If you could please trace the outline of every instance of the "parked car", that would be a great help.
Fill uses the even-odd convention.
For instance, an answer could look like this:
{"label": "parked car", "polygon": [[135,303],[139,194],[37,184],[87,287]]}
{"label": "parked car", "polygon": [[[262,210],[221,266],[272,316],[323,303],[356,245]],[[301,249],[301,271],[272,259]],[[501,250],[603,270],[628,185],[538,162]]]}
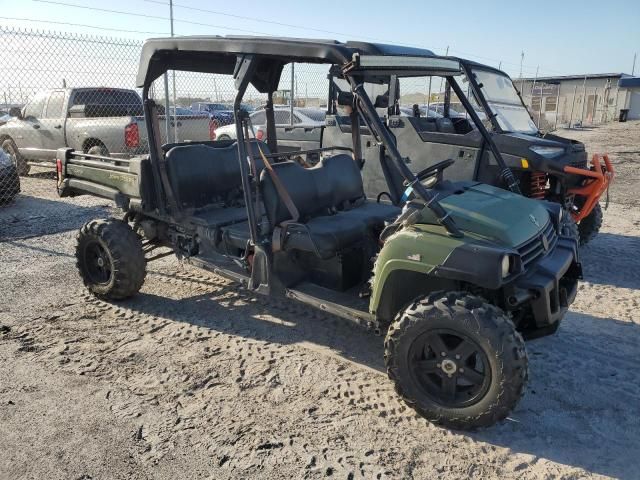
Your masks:
{"label": "parked car", "polygon": [[233,123],[234,120],[233,107],[230,105],[222,103],[217,103],[195,102],[197,103],[192,103],[190,109],[194,112],[206,112],[214,122],[216,128]]}
{"label": "parked car", "polygon": [[[429,108],[425,105],[419,105],[420,116],[434,118],[440,118],[443,116],[437,112],[433,109]],[[413,117],[414,115],[413,106],[400,106],[400,114],[403,116]]]}
{"label": "parked car", "polygon": [[[294,126],[298,128],[307,126],[311,128],[324,125],[326,112],[321,109],[306,107],[294,107],[293,112],[293,123],[291,120],[291,108],[288,106],[274,106],[275,127],[281,127]],[[251,122],[254,128],[256,137],[260,140],[266,137],[266,126],[267,122],[265,109],[261,109],[250,114]],[[236,139],[235,123],[216,129],[216,139],[223,140]]]}
{"label": "parked car", "polygon": [[9,112],[2,110],[0,110],[0,125],[2,125],[4,124],[11,119],[11,116],[9,114]]}
{"label": "parked car", "polygon": [[199,112],[195,112],[192,110],[188,108],[180,107],[170,107],[169,111],[171,116],[188,116],[199,115],[204,116],[204,114],[200,114]]}
{"label": "parked car", "polygon": [[[0,145],[13,158],[21,175],[28,173],[31,162],[54,162],[57,148],[68,147],[92,154],[126,158],[149,151],[141,101],[137,92],[133,90],[108,88],[70,88],[41,91],[24,108],[11,110],[12,118],[0,127]],[[177,122],[171,122],[173,133],[181,140],[209,140],[215,138],[214,125],[207,116],[181,116]],[[166,130],[161,128],[161,141],[166,142]],[[161,126],[166,121],[160,117]]]}
{"label": "parked car", "polygon": [[0,204],[11,202],[20,191],[20,181],[16,166],[10,156],[2,150],[0,148]]}
{"label": "parked car", "polygon": [[[467,116],[465,112],[464,106],[460,103],[455,102],[451,102],[449,110],[449,118],[464,118]],[[437,102],[429,105],[429,110],[436,113],[442,117],[444,114],[444,102]],[[481,120],[485,120],[486,116],[484,112],[476,108],[476,112]],[[423,105],[423,108],[426,109],[428,105]],[[431,117],[432,115],[428,115]]]}

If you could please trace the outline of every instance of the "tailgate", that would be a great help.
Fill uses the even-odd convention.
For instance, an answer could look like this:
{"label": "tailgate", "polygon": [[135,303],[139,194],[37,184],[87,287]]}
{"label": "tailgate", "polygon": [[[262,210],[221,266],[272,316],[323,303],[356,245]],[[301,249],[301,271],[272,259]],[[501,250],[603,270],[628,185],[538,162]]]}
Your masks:
{"label": "tailgate", "polygon": [[90,194],[110,199],[116,202],[117,206],[127,206],[132,202],[140,204],[142,196],[142,184],[141,167],[143,158],[121,159],[86,154],[65,148],[58,150],[56,158],[58,195],[62,197],[83,194]]}

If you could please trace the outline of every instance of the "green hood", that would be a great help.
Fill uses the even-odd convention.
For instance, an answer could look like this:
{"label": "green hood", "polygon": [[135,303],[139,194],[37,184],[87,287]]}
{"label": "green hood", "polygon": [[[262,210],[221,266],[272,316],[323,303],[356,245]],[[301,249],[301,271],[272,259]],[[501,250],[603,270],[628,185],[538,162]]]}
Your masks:
{"label": "green hood", "polygon": [[[549,213],[540,201],[530,199],[487,184],[477,184],[468,188],[462,193],[450,195],[440,201],[441,205],[454,219],[458,227],[462,230],[492,240],[509,247],[516,247],[540,232],[549,220]],[[435,217],[429,209],[425,208],[423,212],[423,222],[428,223],[435,223]]]}

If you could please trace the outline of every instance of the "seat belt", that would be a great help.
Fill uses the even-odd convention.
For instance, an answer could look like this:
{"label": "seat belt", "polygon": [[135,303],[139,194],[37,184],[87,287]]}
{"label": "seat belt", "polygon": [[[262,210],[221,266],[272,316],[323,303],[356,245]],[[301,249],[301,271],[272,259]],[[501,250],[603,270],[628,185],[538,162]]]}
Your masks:
{"label": "seat belt", "polygon": [[163,151],[160,135],[160,128],[158,114],[158,108],[155,101],[150,100],[151,123],[152,135],[155,143],[156,151],[158,155],[160,175],[163,189],[173,215],[180,215],[180,207],[175,197],[167,172],[167,164],[166,157]]}
{"label": "seat belt", "polygon": [[[288,225],[292,223],[297,223],[300,217],[299,212],[288,192],[273,169],[269,161],[260,146],[259,140],[256,143],[260,156],[271,179],[276,189],[278,195],[285,205],[292,219],[283,222],[278,226],[274,226],[272,246],[274,252],[282,250],[283,244],[283,239]],[[248,121],[255,139],[255,134],[253,130],[253,125]],[[253,163],[253,149],[251,149],[250,159]]]}

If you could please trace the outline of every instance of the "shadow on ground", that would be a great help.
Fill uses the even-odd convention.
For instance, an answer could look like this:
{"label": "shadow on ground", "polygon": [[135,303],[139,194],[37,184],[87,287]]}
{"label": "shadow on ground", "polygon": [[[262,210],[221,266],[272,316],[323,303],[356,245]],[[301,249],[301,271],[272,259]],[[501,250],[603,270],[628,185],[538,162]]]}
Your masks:
{"label": "shadow on ground", "polygon": [[16,197],[14,202],[0,209],[0,241],[15,240],[54,234],[79,228],[83,223],[93,218],[104,217],[107,212],[107,204],[89,207],[58,200],[50,200],[21,194]]}
{"label": "shadow on ground", "polygon": [[[571,312],[556,335],[528,343],[530,362],[530,382],[524,398],[508,420],[490,429],[476,433],[461,433],[473,439],[603,475],[631,479],[640,476],[640,465],[637,453],[640,449],[640,364],[637,347],[640,343],[640,328],[633,324]],[[282,344],[313,344],[321,349],[384,374],[383,339],[337,318],[322,316],[316,319],[310,308],[285,301],[249,305],[239,299],[223,304],[218,301],[221,295],[237,291],[235,286],[220,287],[218,282],[200,279],[187,279],[153,271],[152,275],[194,283],[212,291],[186,298],[174,299],[146,293],[126,302],[126,307],[145,314],[167,318],[207,328],[230,335]],[[257,317],[261,314],[273,315],[273,320]],[[166,290],[170,296],[171,287],[168,283]]]}
{"label": "shadow on ground", "polygon": [[600,232],[593,241],[580,249],[581,259],[584,271],[584,280],[593,283],[618,287],[636,289],[640,288],[640,261],[637,256],[640,251],[640,237],[604,232]]}

